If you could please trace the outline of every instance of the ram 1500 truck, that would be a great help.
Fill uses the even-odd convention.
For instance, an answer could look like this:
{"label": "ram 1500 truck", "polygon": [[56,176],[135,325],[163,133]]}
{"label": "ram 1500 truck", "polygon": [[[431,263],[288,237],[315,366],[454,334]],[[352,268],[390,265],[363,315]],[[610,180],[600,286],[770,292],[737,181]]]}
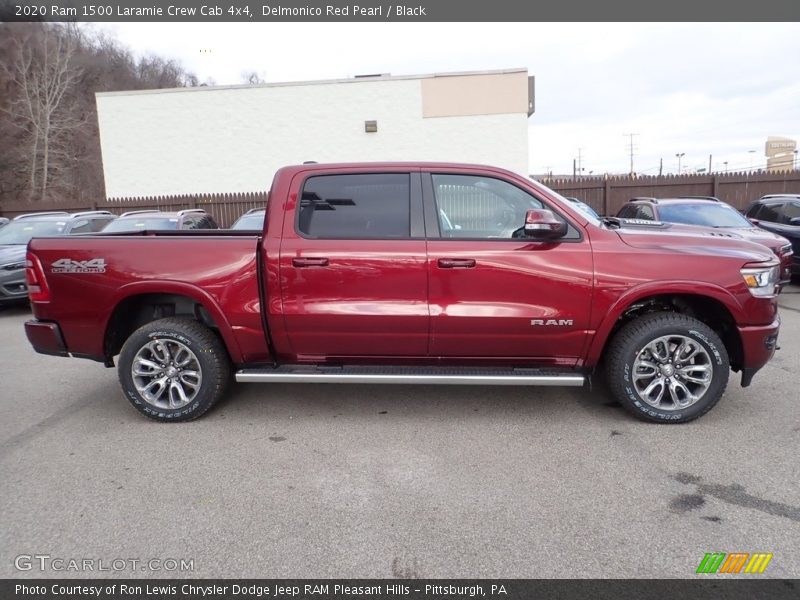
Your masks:
{"label": "ram 1500 truck", "polygon": [[127,399],[146,416],[162,421],[186,421],[202,415],[222,396],[230,382],[316,382],[583,386],[602,367],[614,397],[634,416],[657,423],[685,422],[703,415],[721,399],[732,368],[745,387],[774,354],[778,332],[778,259],[766,247],[708,229],[655,222],[592,217],[542,185],[506,170],[484,166],[431,163],[379,163],[371,164],[309,164],[281,168],[273,178],[263,232],[159,232],[33,239],[28,247],[26,275],[35,319],[25,323],[28,339],[38,353],[88,358],[112,367],[117,356],[119,380]]}

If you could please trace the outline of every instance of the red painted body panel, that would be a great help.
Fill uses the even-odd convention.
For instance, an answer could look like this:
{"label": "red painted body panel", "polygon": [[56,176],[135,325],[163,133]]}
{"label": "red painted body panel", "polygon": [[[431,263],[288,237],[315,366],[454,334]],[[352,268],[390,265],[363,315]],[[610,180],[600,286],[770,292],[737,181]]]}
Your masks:
{"label": "red painted body panel", "polygon": [[[132,236],[118,236],[42,238],[31,240],[29,248],[42,262],[51,294],[50,302],[33,302],[34,315],[40,320],[59,322],[68,351],[103,360],[106,328],[113,311],[123,299],[141,294],[164,293],[186,296],[203,305],[217,325],[233,360],[238,363],[255,362],[269,358],[262,327],[255,258],[258,240],[255,236]],[[78,261],[102,258],[106,265],[105,273],[52,273],[52,263],[66,257]]]}
{"label": "red painted body panel", "polygon": [[[29,248],[42,262],[50,291],[50,301],[34,303],[34,314],[40,321],[57,323],[69,353],[105,360],[104,340],[111,315],[120,302],[134,295],[159,293],[183,295],[203,306],[216,324],[235,363],[290,362],[450,364],[594,366],[618,317],[636,301],[659,294],[693,294],[715,299],[729,311],[739,328],[747,369],[763,366],[773,353],[764,340],[777,332],[777,311],[775,298],[754,298],[746,288],[739,271],[744,264],[774,260],[769,250],[751,242],[689,234],[677,228],[668,231],[609,229],[589,219],[550,190],[507,171],[490,167],[424,163],[386,163],[365,165],[304,165],[279,169],[272,186],[263,236],[223,234],[98,236],[34,239]],[[308,174],[370,172],[425,172],[465,172],[504,179],[540,198],[564,216],[581,235],[581,240],[548,242],[524,240],[475,241],[424,237],[406,240],[327,240],[302,238],[295,230],[295,211],[301,182]],[[52,262],[64,258],[80,261],[102,258],[107,266],[104,273],[52,273]],[[271,348],[263,327],[258,275],[262,275]],[[469,268],[440,268],[440,259],[468,260]],[[327,265],[299,265],[295,259],[327,259]]]}
{"label": "red painted body panel", "polygon": [[[587,334],[592,298],[592,255],[588,240],[572,243],[542,244],[523,240],[502,242],[453,240],[437,240],[428,242],[428,267],[430,275],[431,354],[437,356],[520,357],[542,364],[574,365],[581,353]],[[464,269],[442,268],[437,264],[440,258],[475,259],[475,267]],[[572,321],[569,326],[545,323],[560,320]]]}
{"label": "red painted body panel", "polygon": [[[287,201],[282,212],[283,230],[279,258],[282,317],[289,339],[290,357],[302,362],[334,361],[351,357],[366,357],[377,353],[387,356],[410,357],[427,355],[429,334],[428,287],[425,240],[350,240],[310,239],[299,235],[295,226],[298,195],[305,177],[292,177]],[[325,266],[298,266],[293,263],[315,259],[327,261]],[[386,168],[383,172],[408,172],[405,168],[398,169]]]}

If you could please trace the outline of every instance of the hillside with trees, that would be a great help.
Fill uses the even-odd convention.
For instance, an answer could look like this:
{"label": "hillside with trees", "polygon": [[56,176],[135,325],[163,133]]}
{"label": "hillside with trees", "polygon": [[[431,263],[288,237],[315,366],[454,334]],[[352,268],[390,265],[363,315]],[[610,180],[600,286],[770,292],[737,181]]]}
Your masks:
{"label": "hillside with trees", "polygon": [[199,85],[197,77],[183,68],[177,61],[153,55],[138,57],[108,34],[72,24],[0,23],[0,202],[26,200],[35,206],[36,202],[73,201],[89,203],[105,198],[95,99],[95,92],[183,87]]}

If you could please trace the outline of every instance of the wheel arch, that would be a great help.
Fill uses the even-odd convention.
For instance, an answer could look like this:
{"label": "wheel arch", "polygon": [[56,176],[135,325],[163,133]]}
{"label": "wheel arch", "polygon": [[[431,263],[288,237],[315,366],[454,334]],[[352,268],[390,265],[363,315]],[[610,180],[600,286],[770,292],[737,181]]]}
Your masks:
{"label": "wheel arch", "polygon": [[174,316],[183,316],[192,318],[202,323],[218,334],[226,347],[232,362],[242,362],[241,353],[232,328],[220,306],[206,291],[191,285],[175,282],[149,281],[120,288],[105,324],[103,342],[103,352],[106,362],[110,365],[112,357],[119,353],[122,346],[131,333],[146,323],[162,318]]}
{"label": "wheel arch", "polygon": [[666,287],[662,284],[637,288],[622,297],[608,310],[595,335],[587,353],[586,364],[594,367],[601,360],[616,332],[626,323],[643,314],[658,311],[675,312],[696,318],[706,324],[720,336],[728,352],[732,370],[737,371],[741,369],[744,356],[742,341],[736,323],[742,312],[742,308],[736,300],[722,288],[693,282],[681,282]]}

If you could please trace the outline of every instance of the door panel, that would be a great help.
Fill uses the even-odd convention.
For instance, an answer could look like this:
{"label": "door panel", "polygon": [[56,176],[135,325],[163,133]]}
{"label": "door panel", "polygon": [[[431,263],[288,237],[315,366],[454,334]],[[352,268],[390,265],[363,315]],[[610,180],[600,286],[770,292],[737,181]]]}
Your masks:
{"label": "door panel", "polygon": [[[526,209],[548,207],[530,192],[508,182],[484,181],[479,177],[434,176],[428,181],[423,173],[427,217],[437,218],[442,238],[428,241],[429,296],[431,319],[430,355],[445,357],[521,358],[540,364],[573,365],[581,354],[587,335],[591,304],[593,263],[590,244],[572,224],[567,239],[556,242],[543,242],[512,238],[520,233],[515,229],[523,224]],[[427,205],[437,199],[434,210],[427,209]],[[473,239],[481,234],[488,239]]]}
{"label": "door panel", "polygon": [[[417,173],[393,173],[388,177],[367,173],[344,177],[339,172],[335,175],[312,176],[304,188],[301,176],[293,183],[284,223],[280,254],[280,271],[284,322],[293,350],[300,360],[334,359],[338,357],[423,356],[427,353],[429,320],[427,293],[426,243],[422,236],[412,240],[411,233],[420,234],[415,223],[422,223],[419,178]],[[333,239],[340,234],[359,239]]]}
{"label": "door panel", "polygon": [[[430,274],[431,355],[452,357],[525,357],[537,359],[542,362],[571,364],[580,354],[586,338],[590,315],[592,259],[588,242],[552,244],[521,242],[441,241],[430,241],[428,266]],[[443,269],[438,263],[441,259],[474,261],[474,267]]]}

